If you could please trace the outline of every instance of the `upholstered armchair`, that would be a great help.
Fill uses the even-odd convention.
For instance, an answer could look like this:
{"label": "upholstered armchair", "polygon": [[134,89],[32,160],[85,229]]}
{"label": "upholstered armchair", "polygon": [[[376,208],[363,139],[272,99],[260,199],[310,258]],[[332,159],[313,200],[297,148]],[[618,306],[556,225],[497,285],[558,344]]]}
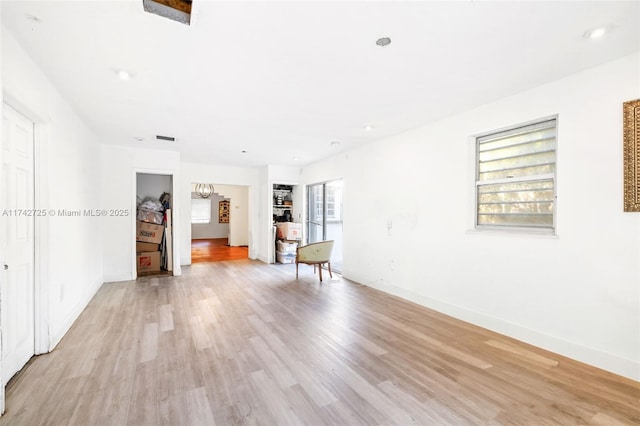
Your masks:
{"label": "upholstered armchair", "polygon": [[313,243],[297,248],[296,259],[296,279],[298,279],[298,266],[300,263],[309,264],[314,266],[314,274],[316,265],[319,267],[319,278],[322,283],[322,265],[326,263],[327,264],[330,277],[332,277],[330,262],[331,254],[334,242],[332,239],[328,241],[324,241]]}

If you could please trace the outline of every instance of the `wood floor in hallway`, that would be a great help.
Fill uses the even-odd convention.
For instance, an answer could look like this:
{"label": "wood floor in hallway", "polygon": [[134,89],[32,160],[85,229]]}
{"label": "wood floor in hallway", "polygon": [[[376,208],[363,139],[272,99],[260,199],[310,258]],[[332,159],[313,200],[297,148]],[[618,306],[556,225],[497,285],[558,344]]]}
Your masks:
{"label": "wood floor in hallway", "polygon": [[248,247],[244,246],[232,247],[228,246],[228,238],[217,238],[215,239],[202,239],[192,240],[191,247],[191,253],[192,263],[214,262],[218,261],[248,259]]}
{"label": "wood floor in hallway", "polygon": [[557,425],[589,424],[593,425],[640,424],[640,384],[513,340],[344,279],[319,281],[311,267],[301,267],[300,280],[295,280],[295,265],[269,265],[249,260],[197,264],[184,268],[181,277],[143,278],[133,282],[105,283],[54,352],[34,358],[10,383],[7,389],[7,410],[0,425],[377,425],[476,425],[480,424]]}

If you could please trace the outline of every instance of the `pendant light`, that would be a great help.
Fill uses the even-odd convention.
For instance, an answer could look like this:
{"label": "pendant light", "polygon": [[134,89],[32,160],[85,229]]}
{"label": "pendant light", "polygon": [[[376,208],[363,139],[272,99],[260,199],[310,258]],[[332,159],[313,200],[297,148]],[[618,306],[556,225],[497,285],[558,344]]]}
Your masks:
{"label": "pendant light", "polygon": [[212,184],[204,184],[200,183],[195,185],[195,193],[202,198],[209,198],[214,192],[214,188]]}

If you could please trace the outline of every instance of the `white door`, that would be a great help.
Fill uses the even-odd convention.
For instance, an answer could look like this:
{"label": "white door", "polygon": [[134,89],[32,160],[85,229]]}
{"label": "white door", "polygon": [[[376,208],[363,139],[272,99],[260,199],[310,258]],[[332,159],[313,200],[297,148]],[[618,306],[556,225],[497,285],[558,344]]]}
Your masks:
{"label": "white door", "polygon": [[2,333],[2,377],[3,385],[24,366],[34,353],[34,218],[33,214],[34,202],[34,124],[4,103],[3,111],[2,141],[0,187],[0,275],[1,285],[0,292],[0,326]]}

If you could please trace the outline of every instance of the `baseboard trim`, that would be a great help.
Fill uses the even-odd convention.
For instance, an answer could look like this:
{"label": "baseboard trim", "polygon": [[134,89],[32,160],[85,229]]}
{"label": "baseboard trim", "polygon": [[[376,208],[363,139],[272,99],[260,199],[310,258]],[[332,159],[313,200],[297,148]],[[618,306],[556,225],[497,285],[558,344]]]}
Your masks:
{"label": "baseboard trim", "polygon": [[57,330],[50,330],[51,339],[49,352],[53,351],[73,325],[74,323],[79,317],[82,312],[88,305],[99,289],[104,283],[99,282],[88,292],[84,299],[79,302],[71,311],[62,324],[62,326]]}
{"label": "baseboard trim", "polygon": [[132,276],[129,274],[117,274],[113,275],[107,275],[103,276],[103,279],[104,283],[114,282],[131,281],[132,281]]}
{"label": "baseboard trim", "polygon": [[[506,320],[435,299],[412,292],[408,290],[391,285],[384,285],[380,279],[365,285],[412,302],[452,317],[504,335],[578,361],[636,381],[640,381],[640,362],[627,359],[570,341],[543,333]],[[357,282],[357,281],[344,275],[344,278]]]}

